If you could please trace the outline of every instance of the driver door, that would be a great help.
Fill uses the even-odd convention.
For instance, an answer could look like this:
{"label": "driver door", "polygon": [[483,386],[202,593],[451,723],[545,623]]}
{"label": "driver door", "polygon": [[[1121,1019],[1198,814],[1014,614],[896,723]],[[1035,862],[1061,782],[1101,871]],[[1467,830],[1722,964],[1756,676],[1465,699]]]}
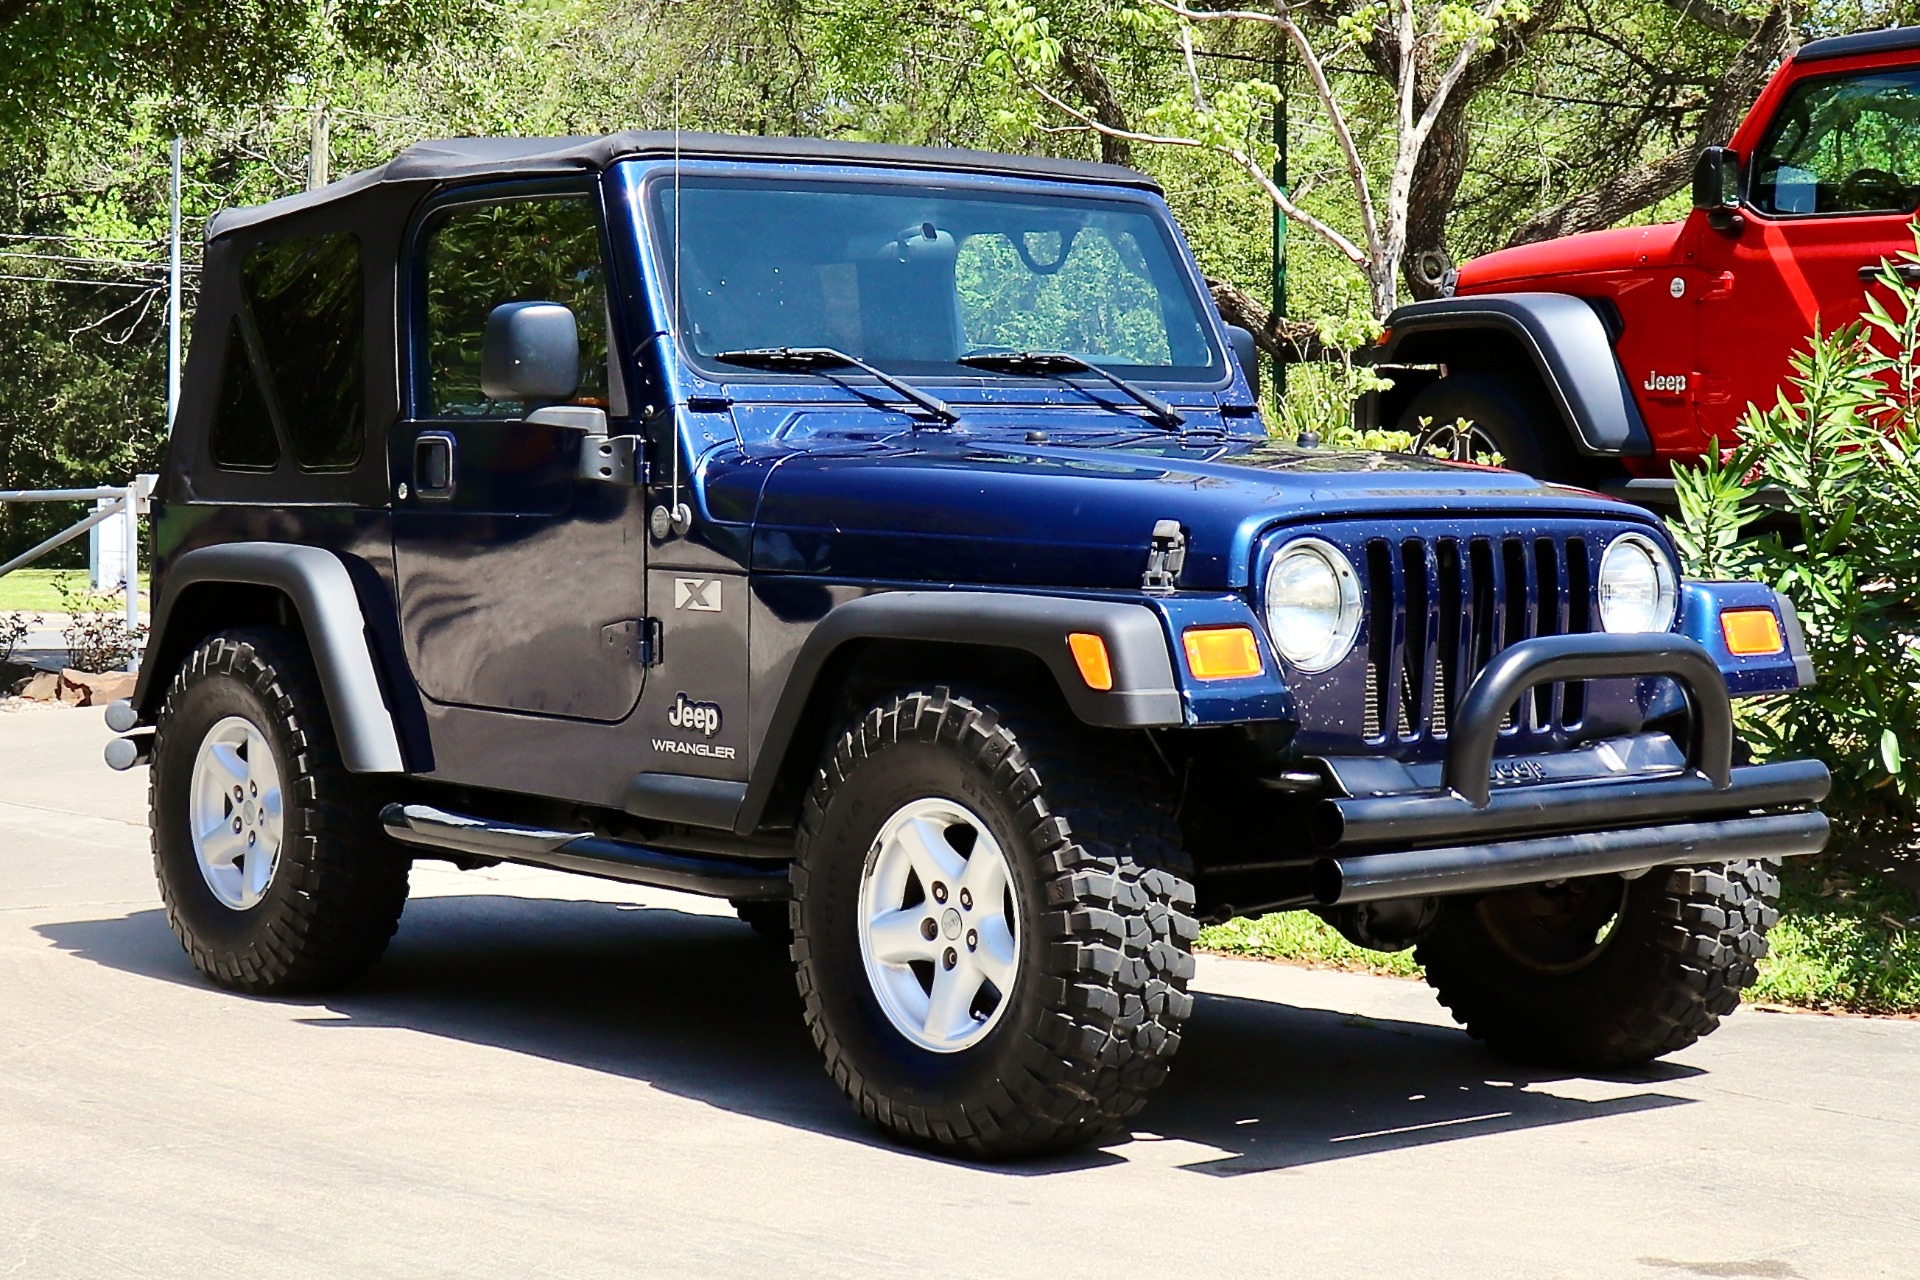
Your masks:
{"label": "driver door", "polygon": [[1692,390],[1701,434],[1730,444],[1747,403],[1772,404],[1793,353],[1804,348],[1815,327],[1829,331],[1859,318],[1869,285],[1860,273],[1915,247],[1910,224],[1920,203],[1920,69],[1906,68],[1807,76],[1790,87],[1746,164],[1748,183],[1742,226],[1727,232],[1711,230],[1697,211],[1700,254],[1698,361]]}
{"label": "driver door", "polygon": [[425,697],[442,704],[605,722],[622,720],[637,704],[645,671],[632,642],[645,620],[645,514],[640,489],[578,477],[582,431],[526,420],[528,405],[492,399],[481,389],[482,338],[490,312],[504,303],[542,301],[567,305],[579,326],[581,379],[572,402],[606,409],[613,432],[631,431],[616,362],[609,361],[607,277],[597,195],[592,190],[545,189],[444,200],[424,214],[412,248],[412,415],[397,424],[393,443],[395,567],[402,637],[414,678]]}

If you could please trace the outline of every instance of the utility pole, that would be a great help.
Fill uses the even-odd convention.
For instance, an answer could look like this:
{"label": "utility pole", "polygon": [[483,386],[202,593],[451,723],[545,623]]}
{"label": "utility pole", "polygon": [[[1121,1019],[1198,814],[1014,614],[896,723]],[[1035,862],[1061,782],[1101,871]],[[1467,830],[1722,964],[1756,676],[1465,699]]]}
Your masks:
{"label": "utility pole", "polygon": [[168,347],[167,428],[170,435],[177,413],[181,387],[182,341],[182,139],[178,135],[171,142],[170,255],[168,312]]}
{"label": "utility pole", "polygon": [[[1288,189],[1288,129],[1285,48],[1283,43],[1277,48],[1274,61],[1274,74],[1278,97],[1274,107],[1273,136],[1275,151],[1273,182],[1284,194]],[[1275,315],[1284,320],[1287,316],[1286,257],[1287,222],[1284,214],[1277,203],[1273,211],[1272,248],[1272,304]],[[1276,391],[1283,395],[1287,387],[1287,361],[1275,360],[1274,379]]]}
{"label": "utility pole", "polygon": [[309,127],[309,157],[308,190],[316,190],[327,185],[329,180],[330,125],[325,102],[314,105],[310,110]]}

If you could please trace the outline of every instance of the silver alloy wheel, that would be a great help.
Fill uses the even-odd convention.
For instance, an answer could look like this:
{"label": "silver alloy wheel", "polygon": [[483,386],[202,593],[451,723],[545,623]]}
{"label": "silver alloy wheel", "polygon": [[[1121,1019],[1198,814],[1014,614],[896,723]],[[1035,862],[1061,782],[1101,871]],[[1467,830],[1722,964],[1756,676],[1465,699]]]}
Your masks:
{"label": "silver alloy wheel", "polygon": [[977,816],[954,801],[931,797],[904,805],[883,825],[867,857],[860,890],[858,920],[861,952],[871,986],[883,1012],[902,1035],[919,1047],[943,1054],[966,1050],[989,1034],[1010,1002],[1020,964],[1020,924],[1011,871],[1005,852]]}
{"label": "silver alloy wheel", "polygon": [[216,898],[230,909],[245,910],[259,903],[271,884],[281,848],[283,828],[283,798],[277,761],[264,734],[244,716],[228,716],[213,724],[200,745],[191,774],[188,816],[193,847],[200,872]]}
{"label": "silver alloy wheel", "polygon": [[1417,439],[1417,447],[1423,452],[1439,451],[1446,459],[1461,462],[1474,462],[1500,454],[1501,450],[1489,435],[1471,421],[1456,418],[1453,422],[1443,424],[1437,421],[1429,424]]}

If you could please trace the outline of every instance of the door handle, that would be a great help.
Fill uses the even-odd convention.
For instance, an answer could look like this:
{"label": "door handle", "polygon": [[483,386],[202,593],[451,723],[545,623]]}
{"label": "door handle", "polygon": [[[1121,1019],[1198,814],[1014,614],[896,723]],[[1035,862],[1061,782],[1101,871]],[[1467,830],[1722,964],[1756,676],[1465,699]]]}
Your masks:
{"label": "door handle", "polygon": [[441,432],[428,432],[417,436],[414,447],[414,479],[417,496],[424,499],[448,499],[453,495],[456,483],[455,462],[455,442],[451,435]]}
{"label": "door handle", "polygon": [[[1894,275],[1904,284],[1920,284],[1920,263],[1906,262],[1891,263]],[[1882,263],[1873,263],[1860,266],[1858,270],[1858,278],[1865,283],[1872,283],[1878,279],[1882,270]]]}

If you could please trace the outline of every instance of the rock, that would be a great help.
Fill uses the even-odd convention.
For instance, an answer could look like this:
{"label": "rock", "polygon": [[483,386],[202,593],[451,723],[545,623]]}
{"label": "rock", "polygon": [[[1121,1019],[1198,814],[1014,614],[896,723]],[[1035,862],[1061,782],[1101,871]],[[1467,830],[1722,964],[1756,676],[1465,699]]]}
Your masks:
{"label": "rock", "polygon": [[78,706],[103,707],[115,701],[132,696],[137,677],[133,674],[121,672],[96,674],[68,668],[59,673],[57,695],[60,701]]}
{"label": "rock", "polygon": [[28,700],[48,702],[58,701],[61,681],[60,674],[49,671],[41,671],[33,674],[18,682],[13,688],[16,695]]}

